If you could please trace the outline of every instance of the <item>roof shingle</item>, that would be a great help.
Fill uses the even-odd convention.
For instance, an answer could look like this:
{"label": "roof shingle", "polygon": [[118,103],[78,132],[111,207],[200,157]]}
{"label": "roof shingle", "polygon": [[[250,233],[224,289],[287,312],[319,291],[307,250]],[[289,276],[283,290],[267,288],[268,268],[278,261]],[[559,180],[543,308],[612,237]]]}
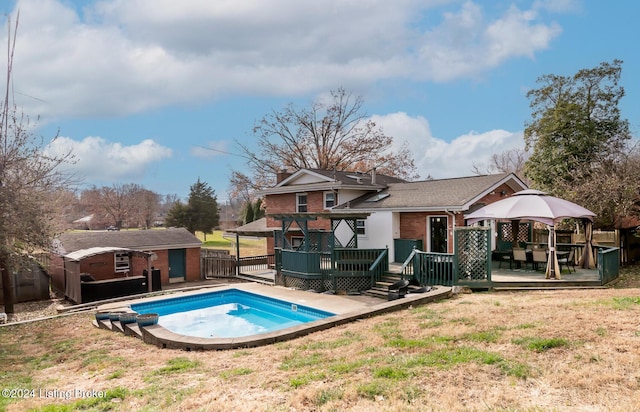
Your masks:
{"label": "roof shingle", "polygon": [[66,232],[62,234],[57,238],[60,243],[58,247],[62,254],[74,252],[78,250],[96,247],[119,247],[140,250],[155,250],[200,247],[202,243],[199,239],[187,230],[183,228],[169,228],[167,229],[135,230],[113,231],[98,231]]}

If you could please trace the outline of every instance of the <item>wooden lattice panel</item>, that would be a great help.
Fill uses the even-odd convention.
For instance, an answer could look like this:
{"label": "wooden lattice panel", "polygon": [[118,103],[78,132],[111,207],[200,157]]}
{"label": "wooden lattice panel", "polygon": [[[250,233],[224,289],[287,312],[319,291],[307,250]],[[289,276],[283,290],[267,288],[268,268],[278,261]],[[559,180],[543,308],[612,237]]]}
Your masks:
{"label": "wooden lattice panel", "polygon": [[456,237],[458,268],[458,278],[469,280],[487,280],[489,276],[488,259],[488,250],[490,231],[485,229],[461,229],[456,231]]}
{"label": "wooden lattice panel", "polygon": [[[519,223],[518,228],[517,238],[517,242],[528,242],[529,238],[529,223]],[[513,242],[513,232],[511,224],[504,224],[500,226],[501,233],[501,239],[508,242]]]}

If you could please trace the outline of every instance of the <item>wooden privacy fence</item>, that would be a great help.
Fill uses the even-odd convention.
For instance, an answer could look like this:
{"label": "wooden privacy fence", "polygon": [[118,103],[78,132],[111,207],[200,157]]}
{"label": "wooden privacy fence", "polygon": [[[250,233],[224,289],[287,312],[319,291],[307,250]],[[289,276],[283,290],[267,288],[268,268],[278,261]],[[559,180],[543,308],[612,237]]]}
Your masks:
{"label": "wooden privacy fence", "polygon": [[237,277],[237,267],[241,273],[271,269],[275,268],[275,254],[243,257],[237,259],[226,250],[202,249],[201,256],[201,277],[204,278]]}
{"label": "wooden privacy fence", "polygon": [[225,250],[201,249],[201,277],[205,279],[207,278],[234,277],[236,276],[236,260],[235,256],[230,255],[229,251]]}

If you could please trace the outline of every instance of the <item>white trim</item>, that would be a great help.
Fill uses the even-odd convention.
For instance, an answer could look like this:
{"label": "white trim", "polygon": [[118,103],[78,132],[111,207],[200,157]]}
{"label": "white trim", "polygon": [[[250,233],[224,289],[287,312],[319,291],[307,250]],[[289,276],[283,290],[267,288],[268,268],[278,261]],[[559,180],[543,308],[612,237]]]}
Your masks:
{"label": "white trim", "polygon": [[[304,192],[300,192],[302,193],[296,193],[296,213],[304,213],[308,212],[309,207],[308,206],[308,193]],[[303,211],[300,210],[300,206],[304,205],[298,200],[303,196],[306,198],[305,201],[304,206],[305,210]]]}
{"label": "white trim", "polygon": [[274,188],[285,186],[290,182],[297,179],[300,175],[304,174],[311,175],[327,182],[335,182],[335,180],[324,175],[305,169],[300,169],[291,175],[277,184]]}
{"label": "white trim", "polygon": [[[516,192],[523,190],[528,189],[528,186],[514,174],[510,173],[502,179],[491,186],[484,191],[480,194],[469,201],[463,205],[464,210],[468,210],[471,206],[489,194],[500,186],[506,184]],[[515,190],[514,186],[518,186],[522,189],[518,190]],[[512,185],[510,181],[514,181]]]}
{"label": "white trim", "polygon": [[[323,209],[331,209],[337,205],[337,193],[334,191],[326,191],[324,192],[323,193]],[[333,205],[331,206],[327,206],[327,196],[329,195],[333,195]]]}
{"label": "white trim", "polygon": [[[367,239],[368,237],[367,223],[367,219],[356,219],[356,236],[357,234],[358,238]],[[359,228],[358,224],[359,222],[363,222],[362,226],[360,226],[363,230],[364,232],[363,234],[359,234],[358,232],[358,228]]]}

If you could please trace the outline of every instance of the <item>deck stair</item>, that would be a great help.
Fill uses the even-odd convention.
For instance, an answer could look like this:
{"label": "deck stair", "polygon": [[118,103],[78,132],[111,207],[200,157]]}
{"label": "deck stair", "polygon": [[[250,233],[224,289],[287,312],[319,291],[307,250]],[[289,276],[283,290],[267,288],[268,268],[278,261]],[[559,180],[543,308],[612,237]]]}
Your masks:
{"label": "deck stair", "polygon": [[[399,281],[402,280],[402,274],[394,272],[386,272],[382,277],[372,288],[362,292],[365,295],[375,297],[383,299],[387,299],[389,295],[389,286],[390,286]],[[417,291],[421,288],[417,286],[410,285],[408,289],[409,293]]]}

